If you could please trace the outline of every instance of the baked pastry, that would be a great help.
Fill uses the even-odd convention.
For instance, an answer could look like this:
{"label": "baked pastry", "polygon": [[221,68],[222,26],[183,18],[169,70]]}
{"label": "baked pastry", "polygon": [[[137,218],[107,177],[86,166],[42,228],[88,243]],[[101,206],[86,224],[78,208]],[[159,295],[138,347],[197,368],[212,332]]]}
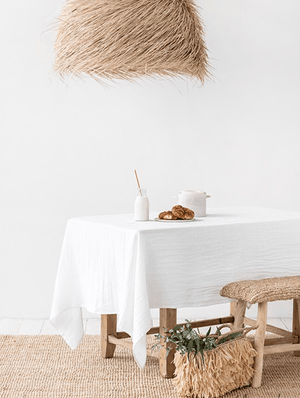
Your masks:
{"label": "baked pastry", "polygon": [[194,213],[195,215],[194,211],[190,210],[192,209],[184,208],[185,209],[184,218],[184,219],[189,220],[194,218]]}
{"label": "baked pastry", "polygon": [[176,205],[175,207],[174,205],[171,211],[164,211],[159,214],[159,219],[168,220],[175,220],[179,219],[184,220],[190,220],[194,218],[194,211],[191,210],[180,205]]}
{"label": "baked pastry", "polygon": [[167,211],[165,215],[164,214],[163,219],[168,220],[175,220],[178,218],[171,212],[173,211]]}
{"label": "baked pastry", "polygon": [[172,210],[172,214],[178,218],[180,219],[184,219],[185,212],[185,208],[180,205],[175,205],[177,206],[173,206]]}
{"label": "baked pastry", "polygon": [[167,213],[167,211],[164,211],[160,213],[158,217],[160,219],[164,219],[164,217]]}

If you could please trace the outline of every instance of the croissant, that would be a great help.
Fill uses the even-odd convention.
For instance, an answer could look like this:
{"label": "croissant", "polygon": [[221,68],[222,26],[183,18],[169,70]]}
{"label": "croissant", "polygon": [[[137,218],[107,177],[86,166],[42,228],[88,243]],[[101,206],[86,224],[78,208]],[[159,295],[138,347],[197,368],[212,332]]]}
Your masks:
{"label": "croissant", "polygon": [[188,208],[186,208],[180,205],[176,205],[175,207],[174,205],[171,211],[164,211],[159,214],[159,219],[170,220],[175,220],[179,219],[184,220],[190,220],[194,218],[194,211]]}
{"label": "croissant", "polygon": [[173,211],[167,211],[163,218],[163,219],[168,220],[175,220],[178,218],[171,212]]}
{"label": "croissant", "polygon": [[185,208],[180,205],[175,205],[177,206],[173,206],[172,210],[172,214],[178,218],[180,219],[184,219],[185,212]]}
{"label": "croissant", "polygon": [[188,219],[193,219],[194,217],[194,213],[195,215],[194,211],[190,210],[192,209],[184,208],[185,209],[184,218],[185,219],[190,220]]}
{"label": "croissant", "polygon": [[164,216],[169,212],[166,211],[164,211],[160,213],[158,217],[160,218],[158,219],[164,219]]}

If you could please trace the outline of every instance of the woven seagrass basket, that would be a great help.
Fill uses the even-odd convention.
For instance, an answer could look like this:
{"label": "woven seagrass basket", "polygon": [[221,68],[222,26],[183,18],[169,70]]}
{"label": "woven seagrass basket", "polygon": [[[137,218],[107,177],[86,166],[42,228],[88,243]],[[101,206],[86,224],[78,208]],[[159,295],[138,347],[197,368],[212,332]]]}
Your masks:
{"label": "woven seagrass basket", "polygon": [[[219,397],[233,390],[249,385],[254,372],[253,366],[254,362],[254,358],[257,354],[250,341],[246,336],[249,331],[256,328],[250,327],[237,330],[235,332],[242,332],[241,336],[235,339],[224,343],[209,351],[204,351],[204,365],[200,352],[196,356],[185,354],[183,355],[176,351],[174,361],[176,368],[173,382],[177,391],[182,397],[205,398],[210,398]],[[222,325],[219,329],[229,326],[232,330],[232,325]],[[224,338],[224,334],[219,338]],[[228,335],[233,332],[229,332]]]}

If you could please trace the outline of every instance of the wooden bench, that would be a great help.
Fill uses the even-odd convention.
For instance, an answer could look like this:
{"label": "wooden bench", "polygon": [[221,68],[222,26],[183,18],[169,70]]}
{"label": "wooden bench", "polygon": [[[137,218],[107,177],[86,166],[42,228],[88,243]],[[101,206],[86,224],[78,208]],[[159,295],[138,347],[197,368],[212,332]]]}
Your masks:
{"label": "wooden bench", "polygon": [[[296,356],[300,356],[300,326],[299,322],[300,316],[300,276],[291,277],[271,278],[256,280],[246,280],[225,285],[220,292],[221,296],[237,300],[235,307],[232,312],[234,313],[234,328],[238,329],[245,324],[251,326],[258,325],[255,335],[253,344],[258,353],[254,365],[255,373],[252,382],[252,387],[259,387],[261,384],[263,364],[263,357],[264,355],[294,351]],[[281,301],[284,300],[293,300],[293,328],[292,332],[267,324],[267,312],[268,302],[275,301]],[[258,309],[257,322],[245,317],[247,303],[254,304],[258,303]],[[276,334],[283,337],[269,339],[265,340],[266,331]]]}

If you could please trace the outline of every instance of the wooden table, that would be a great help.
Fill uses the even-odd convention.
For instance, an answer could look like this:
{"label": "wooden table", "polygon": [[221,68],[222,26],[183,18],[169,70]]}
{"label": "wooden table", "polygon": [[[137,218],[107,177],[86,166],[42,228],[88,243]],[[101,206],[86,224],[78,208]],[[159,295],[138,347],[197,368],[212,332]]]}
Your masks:
{"label": "wooden table", "polygon": [[[146,364],[146,334],[162,333],[175,326],[177,321],[177,308],[201,307],[229,302],[229,299],[220,297],[219,292],[226,283],[246,279],[258,279],[273,276],[293,276],[299,274],[300,252],[300,213],[248,207],[211,209],[207,217],[188,223],[164,223],[153,220],[157,213],[152,214],[152,222],[134,222],[132,214],[74,218],[68,221],[55,286],[51,316],[51,322],[72,349],[77,347],[84,333],[82,317],[82,307],[95,314],[118,314],[118,324],[120,332],[116,331],[117,320],[115,315],[102,315],[102,355],[106,358],[112,357],[116,344],[133,349],[135,360],[141,368]],[[163,377],[172,377],[174,368],[172,362],[174,351],[165,359],[165,350],[160,350],[160,367]],[[194,322],[193,327],[201,327],[233,322],[234,310],[227,317]],[[160,308],[160,327],[151,328],[151,308]],[[131,335],[133,343],[123,340]]]}

